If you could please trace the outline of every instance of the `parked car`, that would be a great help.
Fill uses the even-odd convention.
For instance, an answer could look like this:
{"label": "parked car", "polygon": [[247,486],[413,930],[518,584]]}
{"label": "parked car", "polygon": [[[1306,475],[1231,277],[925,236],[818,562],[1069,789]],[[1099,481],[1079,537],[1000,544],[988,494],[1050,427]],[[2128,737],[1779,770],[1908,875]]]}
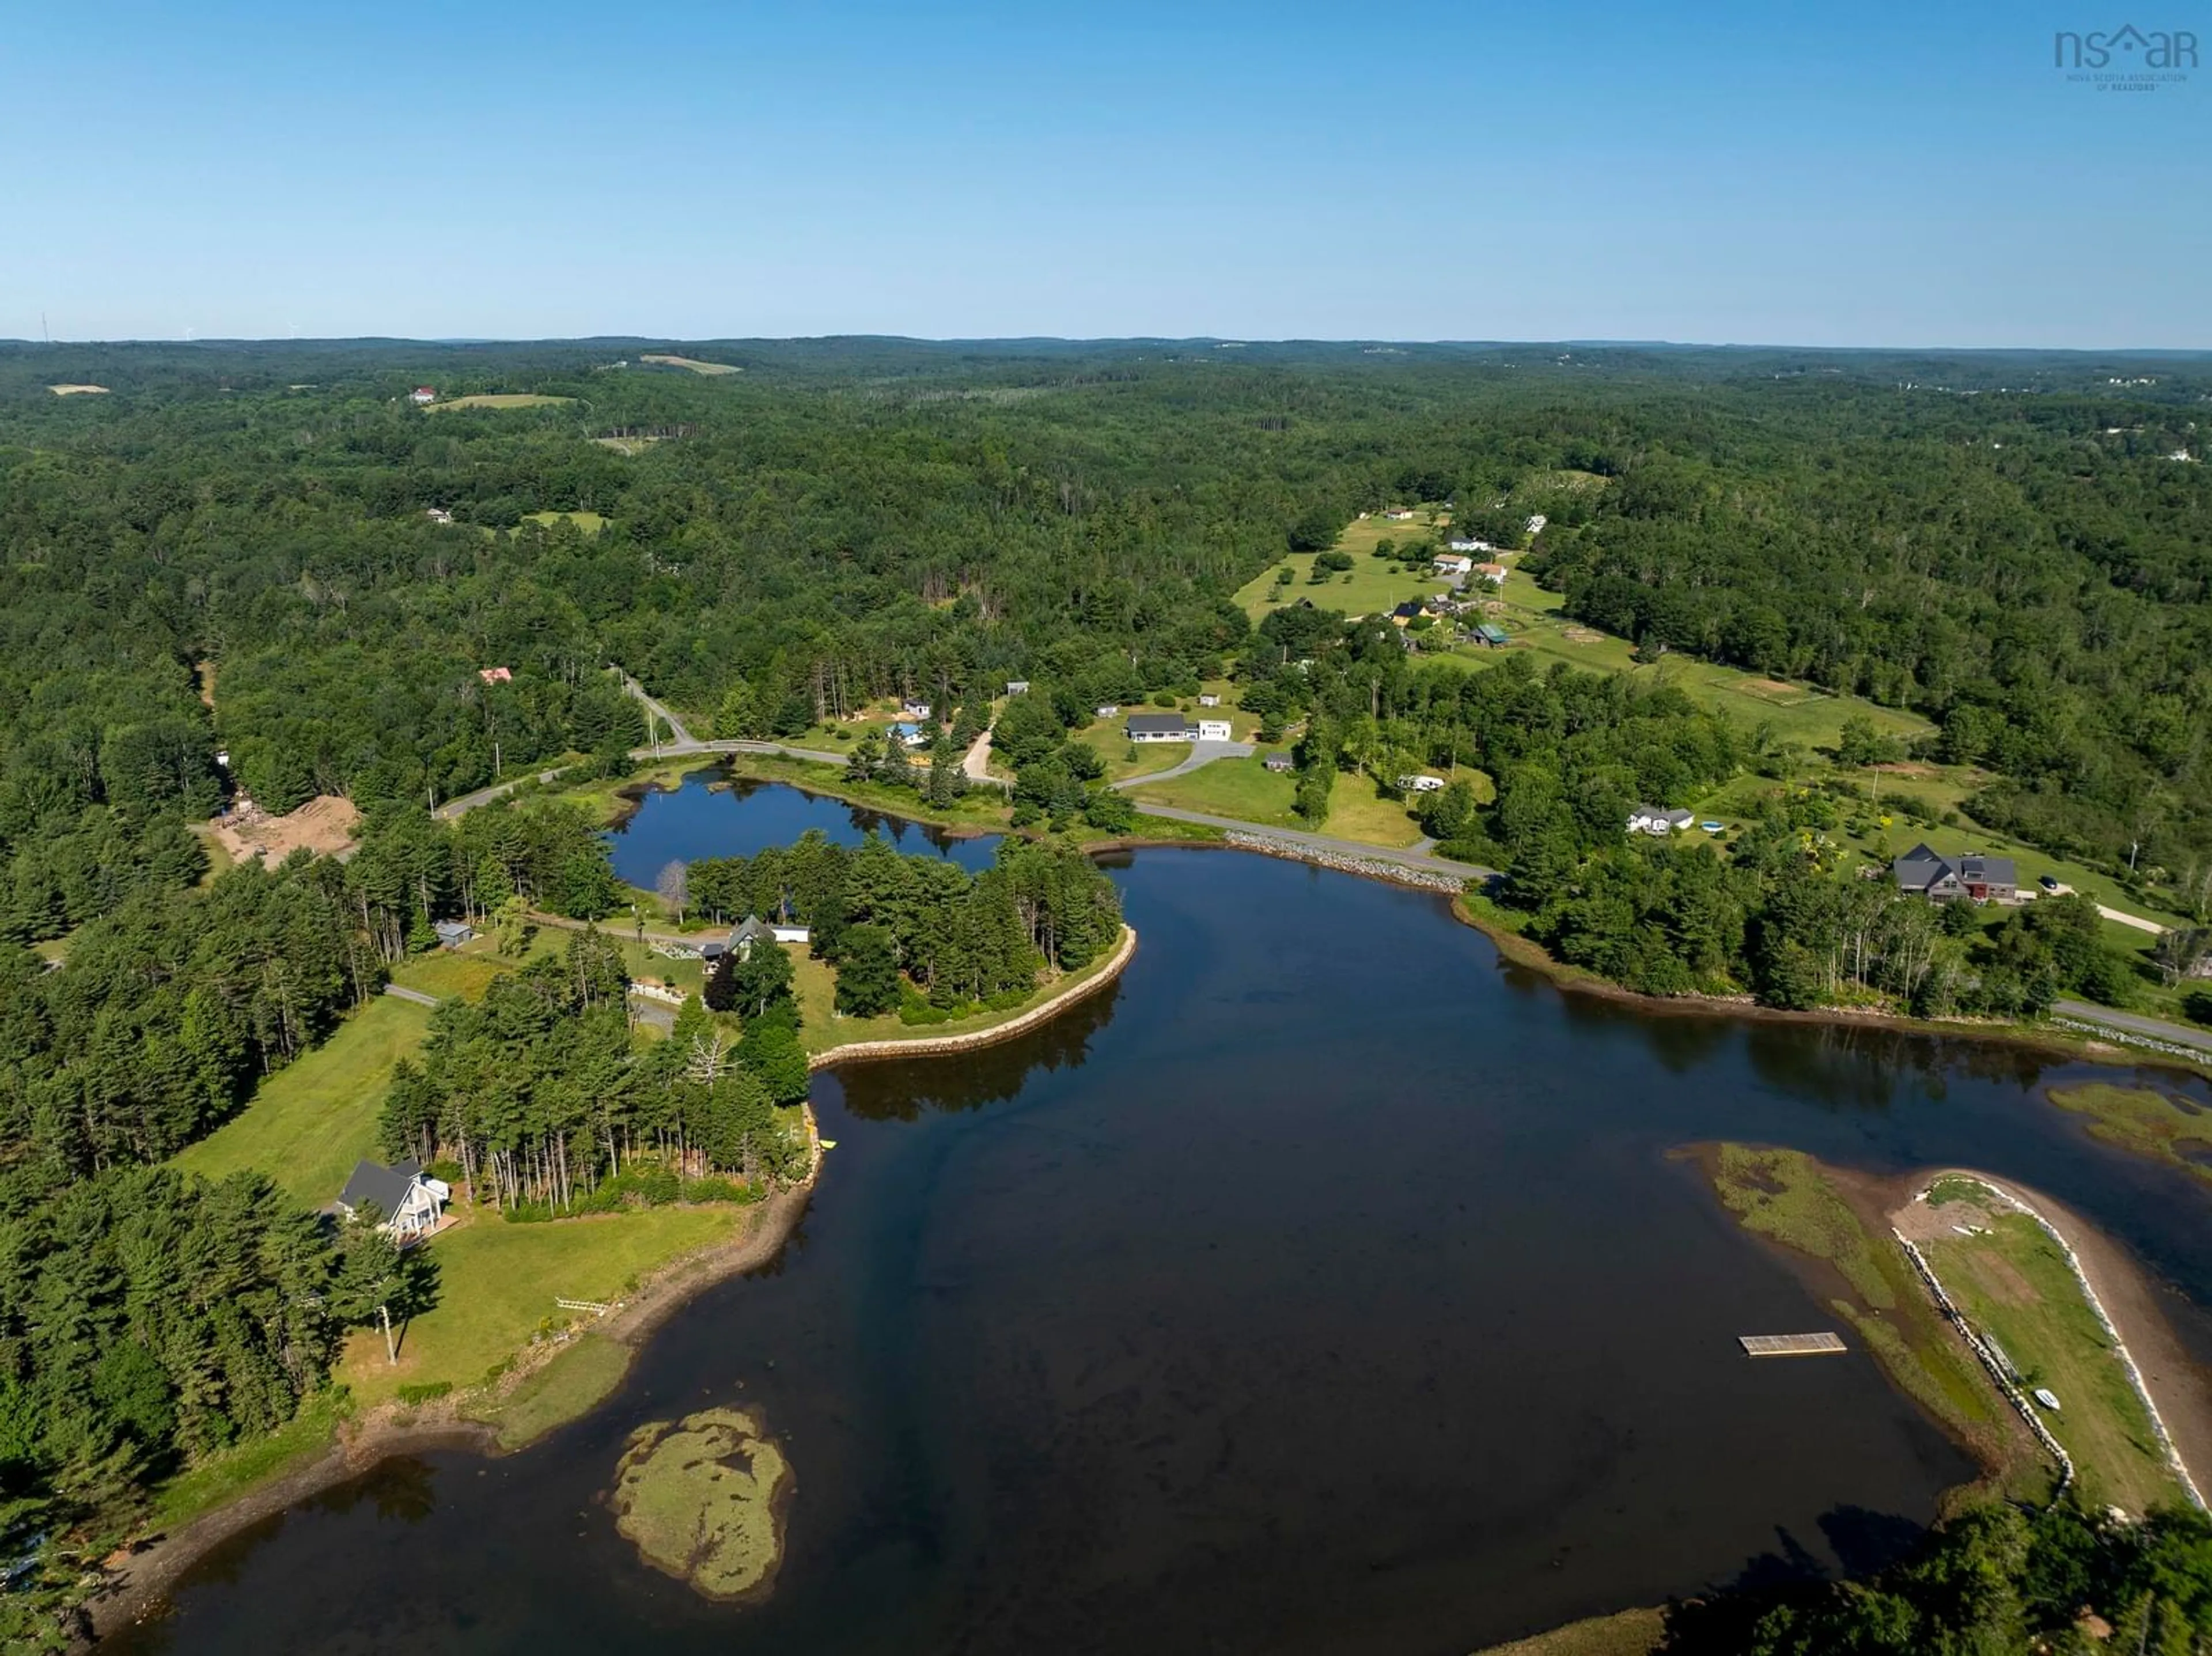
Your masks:
{"label": "parked car", "polygon": [[2045,874],[2039,878],[2038,883],[2045,891],[2056,892],[2058,889],[2060,883],[2054,875]]}

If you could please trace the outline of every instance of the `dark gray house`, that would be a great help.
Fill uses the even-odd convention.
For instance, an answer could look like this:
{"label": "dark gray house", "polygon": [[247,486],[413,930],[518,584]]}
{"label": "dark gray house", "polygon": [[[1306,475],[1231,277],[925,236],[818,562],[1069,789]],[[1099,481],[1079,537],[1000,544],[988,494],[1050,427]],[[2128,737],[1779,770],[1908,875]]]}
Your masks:
{"label": "dark gray house", "polygon": [[2017,895],[2017,876],[2014,858],[1964,852],[1954,858],[1944,857],[1923,842],[1893,861],[1893,877],[1900,892],[1923,895],[1936,902],[1964,898],[1977,902],[1989,901],[2012,902]]}
{"label": "dark gray house", "polygon": [[1275,752],[1267,755],[1263,761],[1264,768],[1272,773],[1285,773],[1294,768],[1294,762],[1291,755],[1285,752]]}

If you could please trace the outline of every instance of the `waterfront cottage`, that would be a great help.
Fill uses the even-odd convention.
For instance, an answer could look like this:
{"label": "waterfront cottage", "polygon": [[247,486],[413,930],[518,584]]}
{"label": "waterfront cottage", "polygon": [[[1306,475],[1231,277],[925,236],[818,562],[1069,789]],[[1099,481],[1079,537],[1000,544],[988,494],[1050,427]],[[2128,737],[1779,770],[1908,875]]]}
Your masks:
{"label": "waterfront cottage", "polygon": [[386,1167],[365,1159],[359,1162],[335,1204],[338,1211],[349,1219],[372,1205],[380,1216],[378,1228],[403,1245],[430,1234],[438,1228],[444,1204],[451,1199],[451,1187],[442,1180],[425,1176],[418,1162],[410,1158]]}

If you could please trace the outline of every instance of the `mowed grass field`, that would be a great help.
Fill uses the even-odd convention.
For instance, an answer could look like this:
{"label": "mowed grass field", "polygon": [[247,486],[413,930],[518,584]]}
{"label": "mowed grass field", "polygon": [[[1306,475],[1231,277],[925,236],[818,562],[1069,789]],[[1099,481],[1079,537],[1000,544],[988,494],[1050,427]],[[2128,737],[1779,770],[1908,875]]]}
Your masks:
{"label": "mowed grass field", "polygon": [[265,1081],[240,1114],[173,1159],[178,1168],[216,1179],[249,1167],[270,1174],[292,1198],[313,1210],[335,1200],[357,1161],[374,1153],[377,1115],[395,1063],[417,1052],[427,1033],[431,1010],[393,997],[380,997],[352,1016],[323,1045]]}
{"label": "mowed grass field", "polygon": [[338,1372],[360,1403],[370,1406],[393,1398],[400,1386],[447,1382],[458,1388],[477,1384],[544,1326],[565,1325],[574,1319],[554,1302],[559,1296],[606,1303],[620,1297],[643,1275],[678,1257],[728,1240],[757,1210],[749,1205],[650,1208],[540,1223],[508,1223],[493,1212],[478,1210],[425,1245],[439,1267],[438,1304],[405,1326],[398,1365],[389,1363],[381,1332],[361,1330],[349,1338]]}
{"label": "mowed grass field", "polygon": [[1583,627],[1560,614],[1561,595],[1543,591],[1516,568],[1498,594],[1504,610],[1488,616],[1511,634],[1515,642],[1506,651],[1466,646],[1455,656],[1480,670],[1498,666],[1516,651],[1528,651],[1548,662],[1562,661],[1582,670],[1626,673],[1640,682],[1671,683],[1696,701],[1735,719],[1747,731],[1769,725],[1777,740],[1811,748],[1833,748],[1847,718],[1864,715],[1878,730],[1909,739],[1927,734],[1933,727],[1918,716],[1853,697],[1833,695],[1809,686],[1765,678],[1741,670],[1682,656],[1671,656],[1652,664],[1638,664],[1630,642]]}
{"label": "mowed grass field", "polygon": [[608,520],[601,514],[589,511],[543,511],[525,514],[525,520],[551,528],[563,522],[571,524],[587,535],[597,535],[605,528]]}
{"label": "mowed grass field", "polygon": [[471,395],[423,404],[424,412],[434,414],[453,409],[503,409],[569,404],[575,399],[570,397],[526,393],[492,393]]}
{"label": "mowed grass field", "polygon": [[[1141,785],[1130,792],[1139,808],[1149,803],[1233,818],[1259,825],[1305,829],[1310,826],[1294,813],[1295,779],[1291,773],[1271,773],[1263,767],[1261,754],[1247,758],[1218,760],[1183,777],[1153,785]],[[1332,792],[1330,816],[1318,831],[1340,838],[1395,849],[1412,846],[1422,837],[1419,828],[1401,803],[1376,796],[1371,783],[1358,775],[1340,775]]]}
{"label": "mowed grass field", "polygon": [[663,353],[649,353],[641,355],[640,361],[653,364],[682,368],[700,375],[710,377],[735,374],[744,372],[740,367]]}
{"label": "mowed grass field", "polygon": [[[1352,522],[1339,537],[1334,549],[1354,557],[1354,568],[1319,585],[1310,585],[1316,554],[1289,553],[1237,592],[1234,599],[1255,622],[1273,610],[1309,597],[1317,608],[1334,609],[1352,616],[1386,613],[1401,602],[1423,597],[1444,587],[1446,581],[1432,573],[1405,573],[1395,562],[1371,556],[1381,540],[1433,542],[1436,528],[1449,521],[1445,514],[1423,510],[1411,522],[1392,523],[1377,515]],[[1285,589],[1274,585],[1275,570],[1287,565],[1294,573],[1293,583]]]}
{"label": "mowed grass field", "polygon": [[2061,1400],[2059,1410],[2042,1410],[2043,1422],[2075,1460],[2084,1501],[2091,1508],[2112,1503],[2139,1515],[2154,1504],[2179,1501],[2182,1491],[2166,1467],[2148,1414],[2057,1243],[2028,1216],[2014,1212],[1984,1213],[1966,1202],[1945,1202],[1939,1213],[1959,1212],[1987,1228],[1986,1235],[1950,1234],[1923,1245],[1932,1267],[1972,1324],[1996,1340],[2031,1387],[2045,1387]]}

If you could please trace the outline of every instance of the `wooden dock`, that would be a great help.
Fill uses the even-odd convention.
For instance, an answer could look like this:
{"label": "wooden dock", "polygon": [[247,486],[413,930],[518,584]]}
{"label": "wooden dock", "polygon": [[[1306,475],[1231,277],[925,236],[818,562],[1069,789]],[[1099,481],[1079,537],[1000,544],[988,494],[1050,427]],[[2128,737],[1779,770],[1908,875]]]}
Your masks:
{"label": "wooden dock", "polygon": [[1737,1337],[1747,1356],[1762,1357],[1839,1354],[1848,1350],[1839,1336],[1831,1331],[1784,1335],[1745,1335]]}

